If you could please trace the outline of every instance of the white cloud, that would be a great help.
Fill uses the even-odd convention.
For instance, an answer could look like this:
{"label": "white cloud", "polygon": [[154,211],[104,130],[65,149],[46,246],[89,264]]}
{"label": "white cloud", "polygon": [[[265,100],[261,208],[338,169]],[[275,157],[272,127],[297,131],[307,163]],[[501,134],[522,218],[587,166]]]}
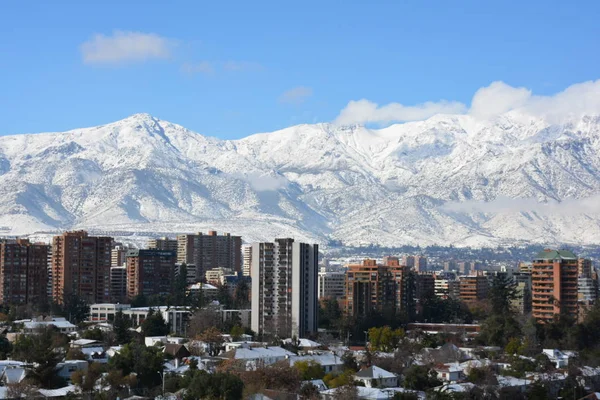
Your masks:
{"label": "white cloud", "polygon": [[215,68],[213,64],[207,61],[203,61],[198,63],[184,63],[182,66],[182,71],[189,74],[195,74],[200,73],[209,75],[215,73]]}
{"label": "white cloud", "polygon": [[96,34],[89,40],[83,43],[80,48],[84,62],[88,64],[120,64],[126,62],[136,62],[145,61],[149,59],[165,59],[170,57],[174,42],[168,39],[152,33],[131,32],[125,31],[114,31],[112,36],[108,36],[101,34]]}
{"label": "white cloud", "polygon": [[535,213],[539,215],[567,215],[596,214],[600,213],[600,195],[596,195],[590,197],[579,199],[567,199],[560,202],[552,200],[542,204],[533,198],[519,198],[515,199],[506,197],[500,197],[488,202],[472,200],[468,200],[463,202],[448,202],[441,206],[442,210],[450,212],[479,213],[487,213],[498,214],[527,212],[528,213]]}
{"label": "white cloud", "polygon": [[529,89],[522,87],[513,87],[501,81],[496,81],[485,87],[478,89],[472,99],[470,108],[461,102],[450,101],[428,102],[412,106],[407,106],[397,103],[392,103],[380,105],[365,99],[349,102],[336,118],[335,123],[344,125],[353,124],[367,124],[371,123],[380,124],[424,120],[436,114],[462,114],[467,113],[478,119],[490,119],[511,111],[517,112],[537,117],[544,117],[551,123],[560,123],[566,118],[576,118],[583,115],[600,114],[600,80],[575,84],[558,93],[546,96],[534,95]]}
{"label": "white cloud", "polygon": [[314,93],[311,87],[298,86],[287,91],[282,94],[279,98],[279,103],[297,104],[301,104]]}
{"label": "white cloud", "polygon": [[280,175],[273,173],[270,174],[258,172],[246,172],[248,173],[233,174],[236,178],[241,179],[247,181],[254,190],[259,191],[276,191],[287,186],[288,182],[286,178]]}
{"label": "white cloud", "polygon": [[355,101],[350,101],[337,117],[334,123],[342,125],[359,124],[378,123],[382,124],[394,122],[405,122],[410,121],[423,120],[437,114],[453,114],[464,113],[466,109],[465,105],[459,102],[451,102],[443,100],[439,102],[428,102],[413,106],[407,106],[397,103],[391,103],[382,106],[365,99]]}
{"label": "white cloud", "polygon": [[470,114],[480,118],[487,118],[499,115],[514,109],[524,106],[531,97],[531,91],[525,88],[515,88],[500,81],[496,81],[486,87],[480,88],[473,97],[471,104]]}

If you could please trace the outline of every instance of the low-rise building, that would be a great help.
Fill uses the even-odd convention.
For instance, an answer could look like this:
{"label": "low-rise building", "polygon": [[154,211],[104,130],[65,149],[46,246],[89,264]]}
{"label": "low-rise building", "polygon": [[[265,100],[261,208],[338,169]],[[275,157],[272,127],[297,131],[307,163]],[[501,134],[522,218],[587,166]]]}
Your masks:
{"label": "low-rise building", "polygon": [[383,387],[394,387],[398,386],[398,379],[397,375],[376,366],[372,366],[357,372],[354,376],[354,381],[364,384],[364,386],[369,388],[374,387],[380,388]]}

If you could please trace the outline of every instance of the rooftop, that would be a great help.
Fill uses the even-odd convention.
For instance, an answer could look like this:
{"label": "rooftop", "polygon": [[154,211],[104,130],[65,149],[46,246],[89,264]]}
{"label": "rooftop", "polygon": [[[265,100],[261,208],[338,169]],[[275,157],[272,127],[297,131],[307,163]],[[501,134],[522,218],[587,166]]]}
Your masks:
{"label": "rooftop", "polygon": [[537,254],[534,260],[576,260],[579,258],[575,254],[570,251],[566,250],[554,250],[546,249]]}

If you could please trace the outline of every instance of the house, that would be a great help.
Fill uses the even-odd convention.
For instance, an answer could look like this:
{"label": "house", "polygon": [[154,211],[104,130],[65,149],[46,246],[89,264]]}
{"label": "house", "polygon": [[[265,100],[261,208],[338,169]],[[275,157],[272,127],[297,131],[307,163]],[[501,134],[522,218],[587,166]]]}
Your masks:
{"label": "house", "polygon": [[231,359],[245,361],[247,369],[253,369],[257,367],[257,365],[270,365],[296,355],[278,346],[271,346],[251,347],[246,344],[231,350],[220,355],[221,358]]}
{"label": "house", "polygon": [[569,358],[575,356],[575,353],[571,351],[563,351],[556,349],[542,349],[542,353],[548,356],[549,360],[554,363],[557,369],[566,368],[569,362]]}
{"label": "house", "polygon": [[65,361],[58,363],[56,367],[57,375],[63,378],[68,381],[70,381],[72,373],[76,371],[87,371],[88,367],[88,361],[84,360],[65,360]]}
{"label": "house", "polygon": [[100,343],[99,341],[90,339],[78,339],[70,342],[70,347],[73,348],[80,348],[97,347]]}
{"label": "house", "polygon": [[54,389],[39,389],[38,391],[42,398],[64,398],[71,394],[75,394],[79,392],[78,386],[73,385],[69,385],[62,388]]}
{"label": "house", "polygon": [[15,366],[11,367],[8,367],[3,370],[0,376],[0,382],[5,386],[9,384],[14,384],[19,383],[24,380],[27,375],[27,371],[24,367],[20,366]]}
{"label": "house", "polygon": [[23,328],[24,333],[35,333],[36,330],[42,327],[53,326],[59,330],[62,333],[68,334],[76,332],[77,326],[71,323],[64,318],[60,317],[48,317],[44,318],[40,318],[23,322],[24,330]]}
{"label": "house", "polygon": [[366,388],[398,387],[398,377],[394,374],[376,366],[372,366],[362,370],[353,375],[355,381],[363,383]]}
{"label": "house", "polygon": [[172,356],[175,361],[176,368],[178,367],[181,360],[192,355],[189,351],[185,346],[181,344],[167,343],[163,351],[166,354]]}
{"label": "house", "polygon": [[305,338],[300,338],[295,341],[292,339],[285,339],[284,342],[286,344],[297,344],[300,349],[303,350],[313,350],[321,348],[323,346],[319,343]]}
{"label": "house", "polygon": [[450,363],[452,364],[441,365],[433,368],[436,373],[437,373],[437,377],[444,382],[458,382],[464,379],[465,375],[462,368],[458,364]]}
{"label": "house", "polygon": [[289,356],[290,366],[293,366],[296,362],[304,361],[313,361],[321,365],[326,373],[329,373],[335,371],[342,371],[344,363],[340,357],[331,353],[326,353],[322,354],[318,354],[298,356]]}

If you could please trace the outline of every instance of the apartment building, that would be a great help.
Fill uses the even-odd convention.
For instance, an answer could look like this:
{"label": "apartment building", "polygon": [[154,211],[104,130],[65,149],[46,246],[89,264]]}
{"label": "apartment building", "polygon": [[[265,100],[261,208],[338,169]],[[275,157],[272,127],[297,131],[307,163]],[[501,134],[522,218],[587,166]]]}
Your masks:
{"label": "apartment building", "polygon": [[172,282],[175,272],[176,253],[173,251],[142,249],[128,250],[126,259],[127,273],[127,294],[130,299],[141,294],[148,296],[163,294],[169,294],[172,288]]}
{"label": "apartment building", "polygon": [[220,235],[215,231],[209,231],[207,235],[200,232],[196,234],[183,234],[177,236],[177,263],[195,264],[197,271],[197,278],[202,279],[206,271],[216,268],[228,268],[232,269],[236,272],[241,271],[242,263],[241,249],[242,241],[240,236],[233,236],[229,233],[225,233]]}
{"label": "apartment building", "polygon": [[36,303],[47,298],[48,260],[50,252],[50,246],[42,243],[31,243],[26,239],[18,239],[14,240],[0,240],[0,302],[3,304],[21,304]]}
{"label": "apartment building", "polygon": [[326,271],[326,267],[323,267],[318,274],[318,295],[319,299],[331,298],[332,299],[341,299],[345,297],[345,286],[346,276],[345,272],[337,271]]}
{"label": "apartment building", "polygon": [[166,237],[162,237],[160,238],[155,238],[148,240],[147,249],[153,250],[157,250],[170,251],[177,252],[178,248],[178,243],[177,239],[174,239]]}
{"label": "apartment building", "polygon": [[89,303],[106,302],[110,301],[110,282],[111,254],[113,239],[109,237],[99,237],[89,236],[86,231],[72,231],[53,238],[51,260],[52,286],[52,297],[55,302],[62,304],[67,296],[74,294]]}
{"label": "apartment building", "polygon": [[459,298],[466,303],[472,303],[485,300],[487,296],[489,285],[487,277],[480,273],[475,275],[460,276],[459,279],[460,284],[459,289]]}
{"label": "apartment building", "polygon": [[385,258],[384,264],[377,264],[376,260],[365,259],[362,264],[355,264],[347,265],[346,280],[346,298],[344,302],[344,309],[347,315],[358,317],[363,317],[374,311],[380,312],[384,310],[400,311],[403,307],[403,303],[406,301],[403,288],[404,284],[403,280],[408,267],[401,266],[397,258]]}
{"label": "apartment building", "polygon": [[260,335],[269,334],[284,338],[295,336],[299,338],[304,337],[311,333],[317,332],[318,302],[317,284],[318,266],[318,245],[297,242],[293,239],[283,238],[273,242],[253,243],[252,248],[252,265],[251,269],[252,287],[251,293],[252,303],[251,323],[252,329]]}
{"label": "apartment building", "polygon": [[546,249],[538,254],[532,263],[532,313],[534,318],[543,323],[550,322],[563,311],[576,317],[578,310],[578,279],[579,263],[578,259],[572,252],[565,250],[552,250]]}
{"label": "apartment building", "polygon": [[512,300],[512,305],[519,313],[526,314],[531,312],[531,298],[532,294],[531,292],[532,288],[531,273],[529,272],[513,272],[511,275],[513,280],[515,283],[515,288],[517,296],[516,298]]}
{"label": "apartment building", "polygon": [[244,276],[251,276],[252,254],[252,246],[250,245],[245,245],[242,247],[243,259],[243,264],[242,271]]}
{"label": "apartment building", "polygon": [[121,245],[116,245],[111,251],[111,266],[113,267],[117,267],[124,266],[125,264],[126,258],[127,248]]}
{"label": "apartment building", "polygon": [[417,272],[423,272],[427,271],[428,262],[426,257],[422,255],[418,255],[414,257],[414,270]]}
{"label": "apartment building", "polygon": [[111,302],[118,303],[123,303],[127,301],[127,270],[125,265],[121,266],[114,266],[110,268],[110,292]]}

